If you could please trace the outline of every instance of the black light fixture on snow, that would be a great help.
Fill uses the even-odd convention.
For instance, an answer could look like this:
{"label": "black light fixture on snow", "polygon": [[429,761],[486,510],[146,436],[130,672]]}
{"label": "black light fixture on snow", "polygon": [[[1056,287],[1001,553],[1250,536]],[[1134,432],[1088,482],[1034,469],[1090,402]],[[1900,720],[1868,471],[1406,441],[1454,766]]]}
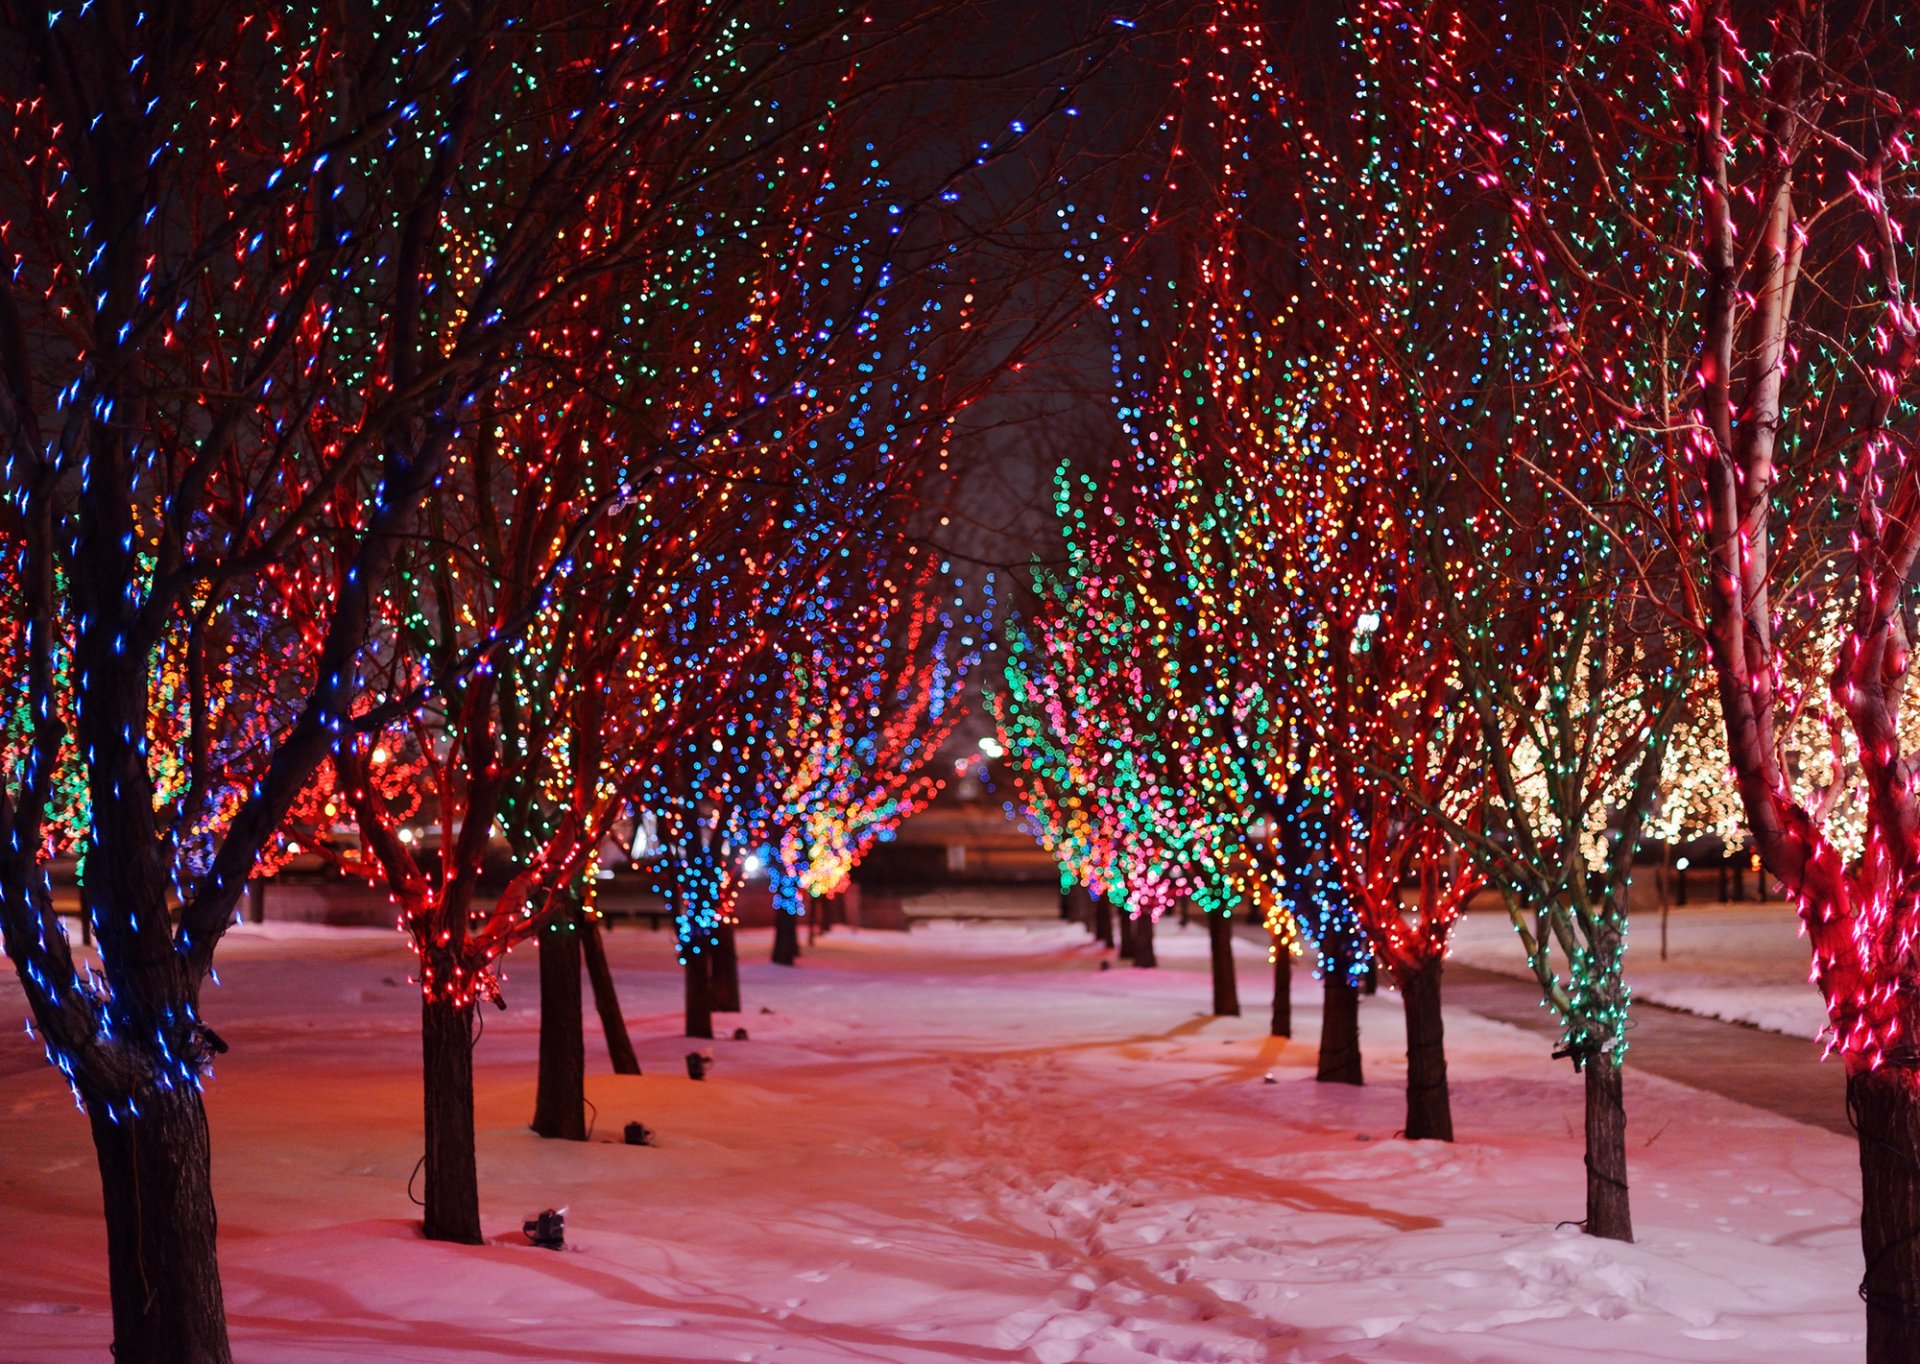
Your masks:
{"label": "black light fixture on snow", "polygon": [[549,1208],[523,1223],[523,1232],[535,1247],[557,1250],[564,1249],[565,1209],[553,1209]]}

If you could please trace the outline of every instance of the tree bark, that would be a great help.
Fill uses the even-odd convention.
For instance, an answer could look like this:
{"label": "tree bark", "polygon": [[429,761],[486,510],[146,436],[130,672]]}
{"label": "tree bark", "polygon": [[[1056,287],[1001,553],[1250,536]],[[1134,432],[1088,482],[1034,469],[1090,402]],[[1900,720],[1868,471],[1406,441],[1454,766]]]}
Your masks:
{"label": "tree bark", "polygon": [[776,910],[774,926],[775,930],[771,959],[773,963],[785,966],[795,965],[800,954],[799,929],[799,917],[782,910]]}
{"label": "tree bark", "polygon": [[711,991],[711,971],[712,953],[710,945],[705,951],[693,952],[690,948],[683,971],[685,990],[685,1035],[689,1037],[712,1039],[713,1035]]}
{"label": "tree bark", "polygon": [[1272,945],[1274,956],[1274,988],[1270,1024],[1270,1036],[1290,1038],[1292,1029],[1292,992],[1291,988],[1293,964],[1292,955],[1285,944],[1275,939]]}
{"label": "tree bark", "polygon": [[592,989],[596,1010],[599,1015],[614,1074],[639,1075],[641,1071],[618,998],[597,920],[584,914],[580,920],[580,942]]}
{"label": "tree bark", "polygon": [[1157,966],[1154,941],[1154,921],[1150,914],[1143,912],[1134,919],[1132,962],[1136,968],[1153,968]]}
{"label": "tree bark", "polygon": [[1091,899],[1091,927],[1095,938],[1103,946],[1111,948],[1116,945],[1113,908],[1104,897]]}
{"label": "tree bark", "polygon": [[1863,1196],[1861,1232],[1866,1269],[1861,1291],[1867,1307],[1867,1364],[1907,1364],[1920,1358],[1920,1299],[1915,1298],[1920,1279],[1920,1152],[1920,1073],[1904,1068],[1885,1068],[1848,1076],[1848,1115],[1858,1134]]}
{"label": "tree bark", "polygon": [[200,1093],[178,1086],[141,1095],[138,1113],[116,1122],[104,1116],[105,1103],[89,1103],[88,1112],[102,1186],[107,1235],[115,1359],[123,1364],[228,1364],[230,1356],[216,1253],[217,1218],[211,1189],[209,1130]]}
{"label": "tree bark", "polygon": [[735,926],[731,921],[723,921],[717,928],[711,950],[713,955],[710,982],[710,1006],[713,1012],[740,1012],[741,999]]}
{"label": "tree bark", "polygon": [[1341,962],[1330,962],[1323,966],[1324,978],[1323,1019],[1316,1078],[1320,1081],[1358,1085],[1364,1084],[1358,1022],[1359,992]]}
{"label": "tree bark", "polygon": [[1226,913],[1216,911],[1205,915],[1209,931],[1213,990],[1212,1011],[1215,1016],[1239,1016],[1241,1012],[1237,988],[1237,981],[1232,948],[1232,922]]}
{"label": "tree bark", "polygon": [[429,1238],[478,1245],[482,1241],[477,1193],[472,1056],[472,1002],[462,1005],[431,997],[423,999],[423,1087],[425,1132],[424,1233]]}
{"label": "tree bark", "polygon": [[1444,1027],[1441,1006],[1441,978],[1443,959],[1436,958],[1401,982],[1407,1039],[1407,1114],[1405,1135],[1409,1140],[1454,1140],[1444,1046]]}
{"label": "tree bark", "polygon": [[1114,917],[1117,923],[1118,937],[1117,956],[1124,960],[1132,960],[1135,953],[1136,921],[1130,913],[1113,911]]}
{"label": "tree bark", "polygon": [[1630,1212],[1625,1143],[1625,1120],[1621,1066],[1608,1053],[1603,1052],[1585,1061],[1587,1202],[1586,1230],[1590,1235],[1629,1242],[1633,1240]]}
{"label": "tree bark", "polygon": [[538,956],[540,991],[540,1015],[536,1099],[532,1128],[541,1137],[579,1141],[586,1140],[584,1080],[585,1074],[581,953],[578,911],[570,906],[538,934]]}

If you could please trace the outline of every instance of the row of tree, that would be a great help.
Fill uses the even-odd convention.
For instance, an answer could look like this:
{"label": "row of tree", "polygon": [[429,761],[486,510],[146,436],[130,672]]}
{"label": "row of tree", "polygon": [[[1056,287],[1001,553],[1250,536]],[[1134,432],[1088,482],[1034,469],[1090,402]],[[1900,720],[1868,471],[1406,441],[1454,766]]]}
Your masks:
{"label": "row of tree", "polygon": [[998,711],[1023,807],[1070,877],[1145,919],[1181,895],[1213,914],[1247,905],[1318,948],[1330,998],[1323,1078],[1345,1078],[1353,974],[1374,962],[1401,988],[1409,1020],[1409,1136],[1449,1136],[1437,994],[1449,929],[1482,885],[1501,893],[1587,1095],[1588,1231],[1630,1238],[1620,1073],[1628,1041],[1627,888],[1646,842],[1742,828],[1804,918],[1861,1142],[1870,1359],[1920,1358],[1920,1014],[1920,823],[1908,671],[1920,545],[1919,83],[1912,15],[1891,4],[1555,4],[1514,9],[1370,0],[1281,32],[1260,6],[1222,0],[1188,51],[1179,149],[1097,292],[1113,323],[1119,453],[1063,464],[1057,497],[1068,550],[1014,630]]}
{"label": "row of tree", "polygon": [[[312,6],[97,1],[81,6],[0,3],[0,426],[6,470],[0,565],[4,790],[0,790],[0,928],[42,1041],[88,1115],[102,1177],[118,1359],[227,1360],[202,1084],[224,1042],[204,1020],[201,991],[249,881],[313,850],[386,888],[418,962],[424,1058],[427,1234],[479,1241],[471,1069],[476,1005],[498,997],[502,957],[537,935],[554,1028],[579,1031],[579,963],[598,969],[592,900],[609,835],[649,823],[687,974],[690,1031],[709,1034],[741,863],[756,850],[790,888],[832,895],[867,848],[932,792],[925,775],[984,627],[941,556],[915,542],[945,491],[955,420],[1082,305],[1035,266],[1037,229],[1080,184],[1056,134],[1130,29],[943,4],[883,13],[848,4],[683,0],[590,7],[523,0]],[[55,908],[54,864],[75,859],[97,968],[72,947]],[[545,1066],[539,1127],[571,1136],[579,1123],[579,1074]],[[1022,55],[1009,71],[979,58],[1017,34]]]}

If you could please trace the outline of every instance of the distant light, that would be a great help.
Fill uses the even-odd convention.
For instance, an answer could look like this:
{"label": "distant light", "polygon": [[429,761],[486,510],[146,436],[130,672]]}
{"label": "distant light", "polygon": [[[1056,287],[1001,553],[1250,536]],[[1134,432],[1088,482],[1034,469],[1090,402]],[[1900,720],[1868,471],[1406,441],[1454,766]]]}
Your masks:
{"label": "distant light", "polygon": [[743,862],[743,871],[745,875],[750,877],[758,874],[762,869],[762,859],[756,854],[749,854]]}
{"label": "distant light", "polygon": [[1690,867],[1690,860],[1683,856],[1677,859],[1675,863],[1676,869],[1684,871]]}
{"label": "distant light", "polygon": [[374,749],[372,755],[372,761],[377,764],[383,764],[389,760],[389,755],[388,751],[383,745]]}
{"label": "distant light", "polygon": [[1004,757],[1006,751],[994,736],[985,736],[978,741],[978,747],[988,758],[997,759]]}
{"label": "distant light", "polygon": [[399,841],[403,844],[411,845],[415,841],[416,835],[414,831],[410,828],[402,828],[398,833]]}

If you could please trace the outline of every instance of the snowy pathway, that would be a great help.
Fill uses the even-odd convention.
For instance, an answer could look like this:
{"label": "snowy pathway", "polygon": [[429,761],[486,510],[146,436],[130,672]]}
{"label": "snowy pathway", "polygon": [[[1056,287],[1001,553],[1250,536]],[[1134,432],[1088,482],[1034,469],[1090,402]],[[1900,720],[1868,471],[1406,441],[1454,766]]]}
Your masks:
{"label": "snowy pathway", "polygon": [[[485,1248],[422,1243],[403,1189],[418,1155],[416,1006],[394,934],[332,930],[243,930],[228,947],[209,1019],[235,1045],[210,1093],[226,1287],[239,1359],[267,1364],[665,1360],[915,1364],[963,1361],[1698,1361],[1821,1364],[1860,1359],[1855,1152],[1845,1139],[1634,1070],[1627,1090],[1638,1245],[1601,1244],[1554,1224],[1580,1214],[1579,1086],[1538,1035],[1456,1009],[1448,1019],[1458,1145],[1400,1142],[1402,1033],[1390,995],[1363,1005],[1368,1087],[1319,1086],[1311,1078],[1318,1001],[1299,991],[1299,1041],[1264,1038],[1265,966],[1251,943],[1243,960],[1246,1018],[1209,1019],[1202,931],[1164,931],[1161,971],[1099,970],[1099,952],[1071,925],[937,925],[907,934],[834,932],[793,971],[764,964],[765,934],[746,935],[747,1042],[719,1041],[711,1080],[686,1079],[665,935],[621,931],[609,941],[647,1075],[590,1079],[598,1132],[588,1145],[543,1142],[528,1134],[535,1030],[531,963],[518,963],[477,1055]],[[97,1195],[84,1122],[19,1034],[0,1046],[0,1195],[19,1234],[0,1255],[0,1358],[27,1363],[104,1358],[107,1333]],[[568,1252],[527,1248],[518,1220],[546,1204],[568,1204]],[[630,1118],[657,1129],[658,1148],[630,1149],[607,1138]],[[9,981],[0,1012],[21,1007]]]}
{"label": "snowy pathway", "polygon": [[[1635,1001],[1630,1016],[1628,1066],[1850,1138],[1852,1131],[1845,1113],[1845,1072],[1838,1060],[1823,1061],[1820,1043],[1697,1015],[1646,1001]],[[1450,1005],[1549,1037],[1558,1036],[1558,1026],[1542,1007],[1535,982],[1455,962],[1448,964],[1443,988]]]}
{"label": "snowy pathway", "polygon": [[[1664,936],[1658,906],[1636,903],[1625,962],[1625,974],[1635,999],[1805,1039],[1820,1037],[1828,1022],[1819,992],[1809,982],[1810,954],[1795,911],[1783,902],[1697,903],[1671,908]],[[1452,940],[1452,960],[1526,979],[1527,969],[1510,921],[1493,895],[1485,895],[1457,925]]]}

